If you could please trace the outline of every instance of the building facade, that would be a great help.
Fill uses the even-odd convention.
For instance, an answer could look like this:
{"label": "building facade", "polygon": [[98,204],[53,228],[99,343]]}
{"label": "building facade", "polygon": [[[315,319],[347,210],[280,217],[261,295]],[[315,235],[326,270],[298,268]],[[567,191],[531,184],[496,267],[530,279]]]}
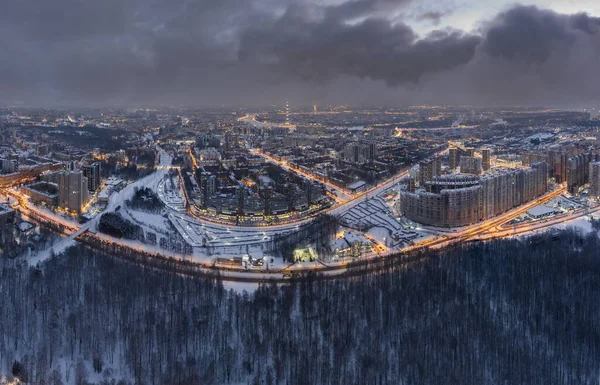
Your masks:
{"label": "building facade", "polygon": [[491,166],[491,151],[489,148],[485,148],[483,149],[482,150],[482,165],[483,171],[487,171],[490,170]]}
{"label": "building facade", "polygon": [[484,220],[489,219],[542,195],[548,190],[548,165],[544,162],[534,164],[530,169],[513,169],[480,178],[468,175],[446,175],[436,178],[431,182],[426,184],[426,188],[421,188],[413,192],[406,190],[401,192],[400,201],[400,209],[405,216],[413,221],[427,225],[442,227],[457,227],[466,226]]}
{"label": "building facade", "polygon": [[440,157],[436,156],[419,162],[419,182],[421,186],[425,186],[425,183],[432,180],[435,177],[441,175],[441,161]]}
{"label": "building facade", "polygon": [[14,217],[14,210],[10,207],[6,205],[2,204],[0,204],[0,225],[5,226],[13,221]]}
{"label": "building facade", "polygon": [[94,164],[83,166],[82,168],[83,176],[87,178],[87,185],[88,191],[95,192],[101,185],[101,169],[100,163],[92,163]]}
{"label": "building facade", "polygon": [[57,184],[50,182],[43,181],[39,181],[25,186],[20,187],[20,192],[27,196],[34,202],[38,204],[42,204],[51,207],[56,207],[58,204],[58,190],[59,188]]}
{"label": "building facade", "polygon": [[59,174],[58,191],[58,206],[71,212],[81,213],[82,210],[88,201],[88,181],[86,177],[84,177],[82,172],[74,172],[64,171]]}
{"label": "building facade", "polygon": [[460,172],[467,174],[479,175],[483,172],[482,158],[477,157],[473,156],[463,156],[460,160]]}
{"label": "building facade", "polygon": [[455,170],[458,166],[460,157],[459,152],[457,148],[449,148],[449,162],[448,160],[450,170]]}
{"label": "building facade", "polygon": [[589,181],[590,185],[589,194],[592,197],[596,198],[600,198],[600,161],[596,161],[589,164]]}
{"label": "building facade", "polygon": [[573,194],[577,193],[578,189],[589,182],[589,174],[590,168],[589,164],[592,162],[600,161],[600,154],[594,153],[588,153],[586,154],[580,154],[569,158],[567,168],[567,183],[568,191]]}

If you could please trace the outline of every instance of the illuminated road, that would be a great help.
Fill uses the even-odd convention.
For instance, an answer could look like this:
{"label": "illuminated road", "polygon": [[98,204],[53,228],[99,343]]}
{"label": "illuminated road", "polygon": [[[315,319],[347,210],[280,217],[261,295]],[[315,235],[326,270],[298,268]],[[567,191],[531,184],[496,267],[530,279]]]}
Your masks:
{"label": "illuminated road", "polygon": [[[490,239],[501,238],[514,235],[514,230],[499,227],[503,224],[521,215],[533,207],[544,203],[564,193],[566,188],[562,187],[526,204],[485,222],[479,223],[466,229],[422,241],[414,245],[395,252],[390,252],[382,245],[376,245],[376,252],[355,261],[307,266],[295,265],[269,271],[261,270],[247,270],[241,267],[222,267],[216,266],[212,263],[192,263],[186,255],[162,250],[158,251],[155,247],[121,239],[114,238],[103,234],[86,232],[88,225],[81,226],[75,223],[38,209],[25,201],[22,195],[14,192],[9,193],[22,203],[22,210],[26,215],[44,220],[62,224],[66,230],[64,235],[83,234],[88,245],[92,241],[104,247],[111,244],[123,253],[136,253],[145,258],[170,258],[183,264],[179,271],[185,274],[185,266],[194,265],[193,271],[195,275],[201,274],[210,275],[218,271],[224,280],[252,282],[259,282],[269,279],[281,281],[286,274],[308,271],[320,272],[329,276],[333,276],[345,273],[349,267],[382,262],[389,258],[397,257],[424,248],[438,248],[475,239]],[[600,206],[590,210],[584,210],[576,215],[571,215],[540,223],[534,223],[520,229],[515,233],[520,234],[535,231],[580,217],[600,210]],[[396,181],[389,181],[376,190],[388,188]],[[339,206],[353,205],[361,199],[355,199]]]}
{"label": "illuminated road", "polygon": [[318,177],[313,174],[300,169],[301,168],[293,168],[284,160],[279,160],[264,152],[258,149],[252,149],[250,150],[253,154],[261,156],[270,162],[279,166],[287,171],[298,173],[306,178],[310,179],[323,184],[328,187],[336,193],[336,202],[341,203],[348,201],[356,196],[349,191],[350,190],[344,189],[329,182],[328,182],[323,178]]}
{"label": "illuminated road", "polygon": [[259,122],[256,118],[256,114],[248,114],[243,117],[239,118],[238,117],[238,121],[250,124],[256,127],[265,128],[281,127],[281,124]]}
{"label": "illuminated road", "polygon": [[[191,262],[188,255],[162,250],[150,245],[111,237],[103,234],[88,231],[97,218],[82,226],[76,222],[39,208],[29,203],[28,198],[16,190],[8,190],[7,194],[18,200],[21,213],[35,219],[61,225],[65,228],[62,234],[82,241],[89,246],[104,251],[112,247],[110,254],[115,256],[137,254],[139,258],[137,262],[151,264],[150,258],[161,260],[169,258],[181,264],[177,271],[185,275],[187,269],[195,274],[211,275],[218,271],[224,280],[261,282],[267,279],[282,280],[291,271],[296,272],[313,271],[332,276],[346,273],[349,267],[365,264],[378,263],[384,264],[387,259],[398,257],[414,251],[426,248],[439,248],[476,239],[496,239],[536,231],[586,215],[592,212],[600,211],[600,206],[590,210],[583,209],[570,215],[558,217],[553,219],[521,226],[517,229],[501,226],[532,208],[557,197],[565,192],[565,187],[560,187],[539,198],[491,219],[455,232],[446,232],[442,235],[424,240],[398,251],[390,251],[383,245],[377,243],[373,240],[375,252],[352,262],[340,262],[308,266],[296,265],[269,270],[247,270],[240,266],[216,267],[214,262]],[[391,188],[402,178],[407,175],[409,171],[404,171],[381,184],[359,194],[345,195],[345,200],[340,199],[337,205],[321,212],[339,215],[364,201],[363,198],[382,193]],[[312,220],[312,216],[293,223],[269,226],[272,231],[296,228]],[[118,196],[129,192],[125,188],[110,200],[108,210],[114,210],[115,206],[124,200]],[[167,169],[162,169],[148,178],[159,178],[166,173]],[[308,178],[322,181],[307,173],[292,169]],[[267,155],[259,154],[278,164],[282,163]],[[348,194],[338,187],[334,186],[339,193]],[[263,232],[263,227],[255,227],[256,231]],[[136,185],[132,184],[129,189]]]}
{"label": "illuminated road", "polygon": [[[532,208],[549,201],[561,195],[567,190],[564,186],[548,193],[541,197],[500,215],[491,219],[480,223],[458,232],[446,234],[445,238],[432,239],[426,240],[412,247],[414,248],[444,246],[450,244],[463,242],[477,237],[486,233],[491,232],[486,239],[499,238],[507,235],[505,231],[498,232],[495,228],[525,213]],[[552,224],[546,225],[551,226]]]}
{"label": "illuminated road", "polygon": [[[391,188],[401,180],[409,175],[409,171],[408,169],[401,172],[379,184],[368,189],[368,190],[353,194],[344,189],[341,188],[330,183],[325,182],[319,178],[309,173],[304,172],[295,168],[290,168],[285,161],[281,161],[257,149],[252,149],[251,151],[256,154],[263,157],[273,163],[290,170],[298,173],[308,178],[324,184],[329,187],[334,188],[339,192],[352,197],[342,202],[338,201],[338,205],[332,207],[326,210],[322,211],[333,215],[341,214],[363,201],[361,198],[377,195]],[[443,155],[448,150],[444,149],[433,155]]]}
{"label": "illuminated road", "polygon": [[358,193],[352,194],[346,190],[327,182],[316,176],[298,169],[290,167],[285,161],[281,161],[257,149],[252,149],[251,152],[264,158],[270,162],[278,165],[284,169],[291,172],[295,172],[307,178],[323,184],[336,192],[335,199],[336,203],[331,207],[302,218],[282,224],[268,224],[257,226],[250,226],[236,225],[212,219],[208,217],[198,216],[194,214],[190,209],[187,214],[199,221],[227,227],[247,227],[256,228],[258,232],[265,228],[274,228],[285,229],[304,225],[313,219],[318,215],[323,214],[340,215],[362,202],[364,198],[379,194],[387,190],[397,184],[400,180],[408,175],[408,170],[403,171],[380,184],[372,187],[365,191]]}

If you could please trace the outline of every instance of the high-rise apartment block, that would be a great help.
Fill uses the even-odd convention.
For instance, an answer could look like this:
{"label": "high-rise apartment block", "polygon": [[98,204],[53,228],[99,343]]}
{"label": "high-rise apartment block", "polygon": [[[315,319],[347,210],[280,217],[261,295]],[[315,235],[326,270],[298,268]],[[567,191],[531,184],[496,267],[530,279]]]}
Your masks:
{"label": "high-rise apartment block", "polygon": [[370,162],[374,161],[376,157],[377,151],[376,143],[368,143],[364,144],[358,143],[352,143],[347,145],[343,152],[344,159],[348,160],[355,163],[363,163]]}
{"label": "high-rise apartment block", "polygon": [[482,165],[483,171],[487,171],[490,170],[491,166],[491,151],[489,148],[485,148],[481,150],[482,152]]}
{"label": "high-rise apartment block", "polygon": [[461,173],[477,175],[481,174],[483,169],[482,158],[477,157],[473,156],[463,156],[460,160],[460,168]]}
{"label": "high-rise apartment block", "polygon": [[202,205],[205,209],[208,205],[211,196],[214,195],[217,189],[217,180],[216,175],[206,172],[202,172],[200,175],[200,183],[201,199]]}
{"label": "high-rise apartment block", "polygon": [[600,161],[596,161],[589,164],[589,184],[590,182],[589,196],[596,198],[600,198]]}
{"label": "high-rise apartment block", "polygon": [[419,182],[421,186],[425,186],[425,183],[432,180],[436,176],[441,175],[441,161],[440,157],[437,156],[424,160],[419,163]]}
{"label": "high-rise apartment block", "polygon": [[600,154],[588,153],[586,154],[579,154],[568,159],[567,174],[567,185],[569,193],[576,193],[578,189],[589,181],[589,174],[590,168],[589,164],[592,162],[600,161]]}
{"label": "high-rise apartment block", "polygon": [[554,177],[557,183],[561,184],[567,181],[567,175],[568,161],[569,157],[568,154],[563,151],[554,150],[550,150],[547,154],[546,161],[549,166],[549,173],[550,177]]}
{"label": "high-rise apartment block", "polygon": [[81,172],[75,172],[63,171],[59,173],[58,184],[58,206],[72,212],[80,213],[88,201],[88,182]]}
{"label": "high-rise apartment block", "polygon": [[88,191],[94,192],[100,187],[101,183],[101,169],[100,163],[92,163],[94,164],[83,166],[82,169],[83,174],[87,179],[87,184]]}
{"label": "high-rise apartment block", "polygon": [[481,178],[473,175],[445,175],[434,178],[416,191],[405,190],[401,192],[400,208],[406,217],[417,222],[428,225],[446,227],[466,226],[498,215],[544,194],[548,187],[548,165],[544,162],[534,164],[530,169],[513,169],[494,174],[488,174]]}
{"label": "high-rise apartment block", "polygon": [[454,170],[458,167],[460,158],[460,154],[458,149],[456,148],[450,148],[449,151],[449,166],[450,170]]}

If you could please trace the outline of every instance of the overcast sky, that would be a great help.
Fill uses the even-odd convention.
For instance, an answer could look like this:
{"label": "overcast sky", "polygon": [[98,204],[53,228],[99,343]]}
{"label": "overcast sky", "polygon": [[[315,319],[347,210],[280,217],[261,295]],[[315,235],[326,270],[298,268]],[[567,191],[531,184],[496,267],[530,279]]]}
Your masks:
{"label": "overcast sky", "polygon": [[3,0],[0,15],[0,102],[11,104],[17,101],[36,106],[96,106],[151,105],[226,106],[280,104],[287,100],[296,105],[383,104],[388,106],[424,103],[437,104],[584,106],[598,106],[600,98],[600,2],[596,0],[537,0],[518,3],[500,0],[115,0]]}

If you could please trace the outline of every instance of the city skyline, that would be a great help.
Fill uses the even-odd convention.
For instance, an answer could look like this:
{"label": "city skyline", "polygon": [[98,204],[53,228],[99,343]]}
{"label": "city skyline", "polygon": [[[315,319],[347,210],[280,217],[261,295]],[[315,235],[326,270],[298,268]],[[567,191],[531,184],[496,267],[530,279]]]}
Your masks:
{"label": "city skyline", "polygon": [[[557,358],[554,351],[570,352],[575,340],[588,350],[587,327],[599,323],[593,294],[581,296],[597,282],[600,218],[600,120],[589,111],[523,108],[476,109],[463,106],[418,106],[406,108],[336,108],[324,111],[272,108],[264,110],[181,108],[147,109],[76,109],[0,108],[0,254],[6,306],[0,307],[0,325],[6,333],[0,348],[0,385],[33,383],[54,385],[165,384],[227,383],[303,384],[394,383],[401,375],[418,384],[423,377],[404,366],[422,346],[431,345],[419,360],[453,368],[456,359],[439,358],[442,347],[470,367],[451,377],[467,384],[481,383],[477,378],[534,379],[523,384],[575,383],[596,373],[598,353]],[[398,339],[414,341],[403,359],[390,359],[388,369],[384,364],[355,365],[337,357],[358,352],[364,361],[393,356],[405,351]],[[484,336],[503,336],[503,347],[483,341],[481,361],[500,362],[500,367],[484,369],[469,351]],[[443,319],[438,336],[432,337],[430,325],[418,333],[405,323],[407,311],[413,311],[415,326]],[[564,312],[566,297],[576,321],[566,317],[563,324],[546,324]],[[293,364],[274,380],[272,358]],[[404,304],[393,302],[416,292],[432,302],[425,307],[415,297]],[[459,326],[465,329],[455,341],[465,349],[447,343],[446,336]],[[517,333],[528,333],[541,342],[519,346]],[[489,312],[494,305],[511,312],[503,322]],[[429,383],[445,383],[448,370],[431,373]],[[564,365],[569,378],[545,370],[549,365]],[[281,347],[281,335],[308,353]],[[516,366],[514,350],[522,357],[541,356]],[[339,345],[346,338],[345,323],[357,340]],[[377,325],[384,337],[373,338],[369,323]],[[325,300],[343,304],[333,313]],[[409,277],[423,271],[422,285]],[[296,300],[288,295],[309,286]],[[557,299],[539,310],[541,299]],[[164,298],[164,305],[142,299]],[[151,354],[156,347],[172,354]],[[363,301],[381,314],[356,304]],[[149,282],[149,289],[141,289],[140,279]],[[471,321],[477,308],[481,321]],[[217,355],[224,365],[211,365]],[[389,314],[398,319],[381,323]],[[335,369],[349,374],[331,376]],[[252,356],[256,366],[244,364]],[[224,343],[214,343],[215,332]],[[446,322],[455,317],[456,327]]]}
{"label": "city skyline", "polygon": [[596,91],[600,85],[594,76],[599,63],[600,20],[598,6],[589,1],[529,1],[513,3],[502,0],[481,4],[471,1],[426,2],[379,0],[331,1],[324,4],[310,1],[179,1],[173,2],[107,1],[98,3],[63,0],[50,4],[9,0],[0,18],[2,29],[0,45],[6,59],[0,68],[0,80],[5,85],[0,93],[0,102],[11,105],[42,106],[67,106],[176,105],[197,106],[272,105],[288,99],[293,105],[365,104],[396,105],[419,104],[534,105],[564,107],[591,107],[599,103]]}
{"label": "city skyline", "polygon": [[260,384],[264,385],[505,384],[592,384],[600,379],[600,142],[600,6],[599,0],[120,0],[4,0],[0,14],[0,385],[131,385]]}

